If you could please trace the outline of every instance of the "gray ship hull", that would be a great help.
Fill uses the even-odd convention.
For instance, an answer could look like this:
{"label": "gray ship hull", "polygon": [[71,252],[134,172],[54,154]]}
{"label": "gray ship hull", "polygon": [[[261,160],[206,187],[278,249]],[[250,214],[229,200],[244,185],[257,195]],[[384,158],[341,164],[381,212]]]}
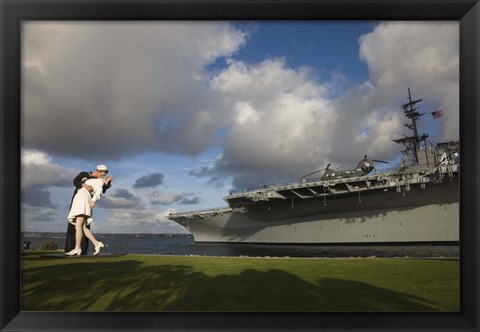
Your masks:
{"label": "gray ship hull", "polygon": [[285,202],[262,203],[243,213],[237,212],[229,208],[212,210],[190,216],[179,217],[174,220],[189,230],[193,235],[196,242],[280,243],[285,244],[354,244],[434,242],[459,242],[459,189],[458,177],[440,183],[416,184],[411,186],[408,192],[398,192],[393,187],[370,192],[366,195],[347,195],[328,200],[321,198]]}

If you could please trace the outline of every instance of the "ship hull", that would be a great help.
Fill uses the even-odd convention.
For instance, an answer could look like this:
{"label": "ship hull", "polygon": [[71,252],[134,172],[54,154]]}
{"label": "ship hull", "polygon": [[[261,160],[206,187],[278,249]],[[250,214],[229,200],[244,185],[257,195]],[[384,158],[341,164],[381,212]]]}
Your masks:
{"label": "ship hull", "polygon": [[319,199],[283,202],[262,203],[243,214],[232,210],[224,210],[220,213],[213,213],[175,220],[191,232],[196,242],[215,242],[305,244],[356,244],[434,242],[459,242],[459,201],[458,176],[453,180],[437,184],[430,184],[425,187],[418,185],[412,186],[408,192],[397,192],[393,190],[369,193],[369,195],[351,195],[330,200]]}

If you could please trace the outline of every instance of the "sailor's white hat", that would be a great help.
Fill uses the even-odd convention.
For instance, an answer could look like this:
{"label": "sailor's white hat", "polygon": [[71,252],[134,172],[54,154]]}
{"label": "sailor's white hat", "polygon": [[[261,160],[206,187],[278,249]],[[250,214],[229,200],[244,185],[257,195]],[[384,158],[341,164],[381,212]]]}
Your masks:
{"label": "sailor's white hat", "polygon": [[107,171],[108,173],[108,167],[105,165],[97,165],[96,170],[101,171]]}

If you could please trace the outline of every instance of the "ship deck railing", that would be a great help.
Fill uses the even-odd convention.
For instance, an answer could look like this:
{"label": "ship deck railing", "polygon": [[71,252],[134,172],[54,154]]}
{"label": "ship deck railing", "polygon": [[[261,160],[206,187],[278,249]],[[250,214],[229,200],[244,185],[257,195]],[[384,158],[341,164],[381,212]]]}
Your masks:
{"label": "ship deck railing", "polygon": [[301,180],[293,180],[281,182],[262,185],[256,187],[252,187],[243,189],[231,190],[229,193],[230,197],[232,196],[241,195],[245,193],[270,189],[287,188],[291,186],[307,185],[309,184],[323,182],[329,182],[344,181],[373,178],[387,174],[397,174],[395,175],[407,174],[413,172],[417,172],[422,169],[428,170],[437,169],[441,169],[443,165],[434,165],[430,164],[425,164],[419,165],[402,170],[400,166],[392,167],[391,168],[375,169],[369,174],[364,176],[358,177],[344,178],[328,180],[322,180],[321,177],[311,177],[307,179]]}
{"label": "ship deck railing", "polygon": [[183,212],[177,212],[171,213],[167,216],[170,218],[180,217],[187,218],[190,216],[196,216],[204,214],[206,215],[209,214],[220,214],[227,213],[232,211],[232,208],[228,207],[219,207],[217,208],[201,209],[193,211]]}
{"label": "ship deck railing", "polygon": [[[249,200],[266,200],[263,198],[281,198],[283,197],[261,196],[266,192],[273,190],[275,191],[284,189],[293,191],[301,187],[315,185],[329,186],[336,183],[354,182],[363,181],[368,182],[373,181],[375,188],[382,188],[390,186],[396,186],[397,191],[401,190],[403,185],[407,191],[411,183],[419,183],[423,186],[425,182],[436,181],[445,174],[453,178],[453,174],[459,172],[460,166],[458,162],[457,164],[427,165],[420,165],[402,170],[398,168],[385,168],[372,173],[366,176],[346,178],[324,181],[320,177],[314,178],[309,178],[308,181],[290,181],[238,191],[234,194],[231,192],[225,199],[228,203],[230,199],[243,198],[248,197]],[[183,218],[195,218],[201,216],[216,215],[220,215],[231,212],[241,212],[239,206],[230,207],[221,207],[195,210],[194,211],[169,213],[168,218],[172,220]],[[351,191],[358,192],[370,189],[370,186],[350,188],[345,188],[335,191],[330,190],[326,193],[321,195],[339,194],[351,192]],[[411,173],[420,173],[425,176],[429,176],[434,173],[439,174],[433,179],[424,178],[423,176],[419,178],[411,178]],[[316,196],[314,192],[313,195],[306,197],[307,198]],[[391,177],[395,178],[391,183]],[[383,182],[376,183],[380,180]],[[301,197],[298,193],[295,193]]]}
{"label": "ship deck railing", "polygon": [[[321,182],[326,180],[322,180],[320,175],[320,177],[310,177],[304,181],[300,180],[292,180],[268,184],[252,187],[242,189],[238,189],[230,191],[229,195],[235,195],[253,191],[271,188],[285,187],[293,185],[298,185],[308,183]],[[372,173],[368,174],[369,177],[373,176],[377,176],[382,174],[389,173],[393,172],[399,169],[399,166],[395,167],[380,169],[373,169]],[[332,181],[331,179],[327,181]]]}

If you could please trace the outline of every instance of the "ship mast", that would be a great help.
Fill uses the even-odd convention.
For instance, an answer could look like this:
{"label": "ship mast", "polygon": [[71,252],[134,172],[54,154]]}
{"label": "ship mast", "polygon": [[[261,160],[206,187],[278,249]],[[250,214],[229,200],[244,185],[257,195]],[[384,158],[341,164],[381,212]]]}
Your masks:
{"label": "ship mast", "polygon": [[413,131],[413,136],[405,137],[400,139],[392,140],[398,143],[403,143],[406,148],[404,152],[406,154],[412,150],[413,150],[413,164],[418,165],[419,161],[418,156],[418,152],[420,145],[420,141],[425,141],[428,136],[426,133],[419,137],[417,125],[417,120],[427,113],[420,113],[417,111],[419,107],[418,108],[416,104],[422,101],[424,99],[412,100],[410,89],[408,87],[408,103],[402,105],[402,109],[404,113],[407,118],[411,119],[411,124],[405,124],[405,126]]}

